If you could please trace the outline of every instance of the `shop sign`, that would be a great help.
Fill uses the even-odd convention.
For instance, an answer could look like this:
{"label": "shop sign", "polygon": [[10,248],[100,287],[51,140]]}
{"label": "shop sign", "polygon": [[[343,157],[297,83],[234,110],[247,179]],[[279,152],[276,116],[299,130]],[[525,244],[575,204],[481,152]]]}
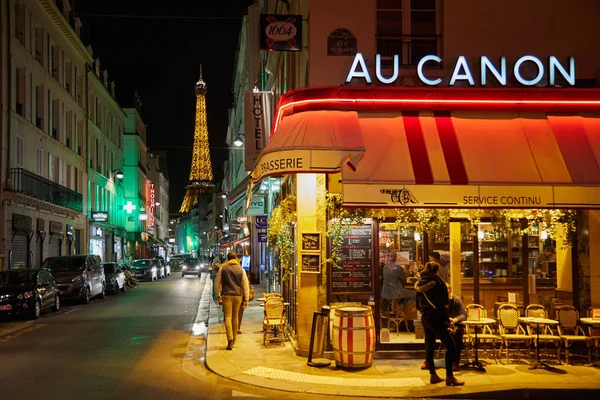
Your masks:
{"label": "shop sign", "polygon": [[330,33],[327,39],[327,56],[354,56],[357,52],[357,40],[355,36],[348,30],[344,28],[340,28]]}
{"label": "shop sign", "polygon": [[268,241],[267,232],[266,230],[262,230],[257,233],[258,242],[261,243],[267,243]]}
{"label": "shop sign", "polygon": [[236,221],[230,221],[230,224],[229,229],[232,234],[239,233],[242,229],[242,225],[240,222]]}
{"label": "shop sign", "polygon": [[91,214],[91,220],[94,222],[107,222],[108,220],[108,212],[106,211],[92,211]]}
{"label": "shop sign", "polygon": [[49,230],[50,234],[63,234],[63,223],[56,221],[50,221],[50,223]]}
{"label": "shop sign", "polygon": [[236,218],[237,222],[242,223],[247,223],[248,221],[248,217],[246,216],[240,216]]}
{"label": "shop sign", "polygon": [[255,225],[257,229],[267,229],[268,227],[267,215],[260,215],[255,217]]}
{"label": "shop sign", "polygon": [[600,187],[589,186],[585,187],[570,185],[557,186],[543,185],[535,186],[529,185],[399,185],[353,184],[349,183],[342,186],[343,202],[354,207],[377,205],[381,207],[415,207],[420,208],[429,207],[476,208],[562,208],[575,207],[600,208],[600,204],[597,199],[600,198]]}
{"label": "shop sign", "polygon": [[321,251],[321,246],[320,233],[301,233],[301,251]]}
{"label": "shop sign", "polygon": [[290,15],[260,14],[260,49],[274,51],[302,51],[302,15]]}
{"label": "shop sign", "polygon": [[[547,79],[549,87],[557,84],[574,86],[576,78],[575,63],[574,57],[568,57],[565,65],[555,56],[550,56],[545,64],[538,56],[526,55],[521,57],[511,66],[507,68],[507,59],[503,55],[496,63],[485,56],[481,56],[478,63],[479,75],[472,73],[473,66],[469,65],[465,56],[459,56],[452,69],[453,71],[447,85],[452,87],[458,82],[467,82],[469,86],[476,86],[475,78],[479,78],[479,86],[486,86],[492,80],[501,86],[507,86],[509,71],[519,84],[526,86],[534,86],[539,84],[542,80]],[[443,60],[436,55],[427,55],[420,59],[416,68],[417,76],[422,83],[429,86],[438,86],[443,82],[443,78],[435,78],[426,76],[424,70],[425,66],[439,65]],[[382,67],[382,58],[380,54],[375,54],[375,75],[378,82],[385,84],[394,84],[399,77],[400,67],[400,55],[394,55],[391,75],[383,76]],[[354,79],[363,79],[368,84],[372,83],[372,77],[367,68],[365,60],[361,53],[357,53],[346,78],[346,83],[350,83]],[[556,81],[559,74],[561,78],[560,83]]]}
{"label": "shop sign", "polygon": [[265,211],[265,200],[264,196],[253,196],[251,203],[250,201],[250,206],[246,214],[246,215],[251,216],[257,216],[264,215]]}
{"label": "shop sign", "polygon": [[321,254],[301,254],[301,273],[308,273],[319,274],[321,271]]}
{"label": "shop sign", "polygon": [[242,260],[241,259],[244,254],[244,247],[241,243],[237,243],[235,247],[235,251],[238,258],[238,259]]}
{"label": "shop sign", "polygon": [[155,206],[156,202],[155,197],[155,187],[154,183],[150,182],[149,183],[149,203],[147,209],[148,207],[148,227],[153,227],[155,224]]}
{"label": "shop sign", "polygon": [[32,227],[32,218],[28,216],[19,214],[14,214],[13,212],[12,217],[12,229],[15,231],[24,231],[28,232],[31,231]]}
{"label": "shop sign", "polygon": [[245,131],[245,171],[252,171],[259,156],[265,147],[267,143],[271,128],[271,122],[273,118],[273,92],[253,92],[245,92],[245,117],[244,121]]}

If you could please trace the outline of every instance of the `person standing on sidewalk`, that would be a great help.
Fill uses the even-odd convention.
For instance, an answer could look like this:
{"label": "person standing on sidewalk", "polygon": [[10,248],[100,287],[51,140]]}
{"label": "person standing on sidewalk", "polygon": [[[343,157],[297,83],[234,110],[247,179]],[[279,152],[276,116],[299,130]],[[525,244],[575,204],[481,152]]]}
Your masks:
{"label": "person standing on sidewalk", "polygon": [[448,330],[450,323],[448,311],[449,296],[447,287],[444,281],[439,277],[440,271],[440,264],[436,262],[428,262],[425,267],[425,272],[426,281],[423,280],[415,285],[415,289],[424,296],[420,305],[422,316],[422,324],[424,328],[426,351],[426,361],[430,375],[430,383],[434,384],[444,381],[437,374],[434,362],[435,343],[437,336],[446,348],[445,362],[446,372],[446,377],[445,381],[447,386],[461,386],[465,383],[457,380],[453,374],[453,362],[456,360],[457,348]]}
{"label": "person standing on sidewalk", "polygon": [[249,284],[248,279],[237,258],[237,254],[232,251],[227,254],[227,261],[221,265],[216,278],[216,288],[219,301],[223,307],[225,328],[228,342],[227,346],[227,350],[232,350],[238,330],[240,307],[246,308],[249,297]]}

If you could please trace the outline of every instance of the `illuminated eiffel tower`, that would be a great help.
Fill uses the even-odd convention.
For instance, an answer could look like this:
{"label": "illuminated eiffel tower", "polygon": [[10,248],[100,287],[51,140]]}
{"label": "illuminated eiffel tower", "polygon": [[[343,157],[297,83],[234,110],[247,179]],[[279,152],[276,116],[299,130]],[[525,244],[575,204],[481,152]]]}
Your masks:
{"label": "illuminated eiffel tower", "polygon": [[209,150],[206,105],[206,98],[207,86],[202,77],[202,65],[200,65],[200,77],[195,86],[196,100],[196,109],[193,150],[191,167],[189,179],[189,183],[186,187],[186,193],[180,209],[180,213],[189,213],[194,205],[198,202],[201,194],[212,192],[214,187],[212,167]]}

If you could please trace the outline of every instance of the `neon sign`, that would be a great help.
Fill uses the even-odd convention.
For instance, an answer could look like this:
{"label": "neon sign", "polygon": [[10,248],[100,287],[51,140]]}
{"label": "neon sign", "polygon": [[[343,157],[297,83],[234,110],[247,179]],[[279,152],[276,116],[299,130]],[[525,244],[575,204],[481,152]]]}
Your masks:
{"label": "neon sign", "polygon": [[[526,55],[519,58],[511,68],[512,76],[521,84],[525,86],[533,86],[539,84],[548,74],[548,84],[553,87],[556,83],[557,75],[561,76],[566,83],[571,86],[575,85],[575,58],[569,56],[566,67],[554,56],[550,56],[546,65],[537,57],[530,55]],[[487,56],[481,56],[479,60],[479,76],[481,86],[487,86],[492,78],[502,86],[507,86],[508,72],[506,56],[500,57],[497,63],[492,62]],[[465,56],[459,56],[453,68],[453,72],[447,85],[453,86],[460,81],[465,81],[471,86],[475,86],[475,78]],[[354,79],[363,78],[368,85],[373,82],[364,58],[361,53],[356,53],[352,65],[346,79],[346,83],[350,83]],[[417,76],[422,83],[429,86],[437,86],[443,82],[442,78],[427,77],[423,70],[426,64],[430,66],[441,63],[442,59],[436,55],[427,55],[419,60],[417,67]],[[382,72],[382,59],[380,54],[375,55],[375,77],[382,84],[393,84],[398,78],[400,70],[399,54],[393,55],[393,64],[391,76],[384,76]],[[534,76],[528,78],[523,76],[524,65],[529,65],[534,72]]]}
{"label": "neon sign", "polygon": [[153,227],[155,224],[155,194],[154,183],[149,183],[149,188],[150,196],[149,194],[148,215],[148,227]]}

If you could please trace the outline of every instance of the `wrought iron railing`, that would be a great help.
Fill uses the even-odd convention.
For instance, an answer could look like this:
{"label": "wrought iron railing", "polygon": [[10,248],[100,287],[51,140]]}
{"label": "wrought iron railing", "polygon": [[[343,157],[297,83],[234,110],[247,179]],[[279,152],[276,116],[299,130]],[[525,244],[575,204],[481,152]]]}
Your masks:
{"label": "wrought iron railing", "polygon": [[376,35],[377,39],[377,52],[382,56],[382,65],[392,65],[394,55],[399,55],[400,64],[405,66],[412,65],[417,65],[420,59],[427,55],[437,55],[441,57],[442,47],[441,36],[437,35]]}
{"label": "wrought iron railing", "polygon": [[38,199],[75,210],[81,212],[83,209],[83,198],[82,194],[44,178],[36,174],[21,168],[10,168],[10,174],[12,191],[25,194]]}

